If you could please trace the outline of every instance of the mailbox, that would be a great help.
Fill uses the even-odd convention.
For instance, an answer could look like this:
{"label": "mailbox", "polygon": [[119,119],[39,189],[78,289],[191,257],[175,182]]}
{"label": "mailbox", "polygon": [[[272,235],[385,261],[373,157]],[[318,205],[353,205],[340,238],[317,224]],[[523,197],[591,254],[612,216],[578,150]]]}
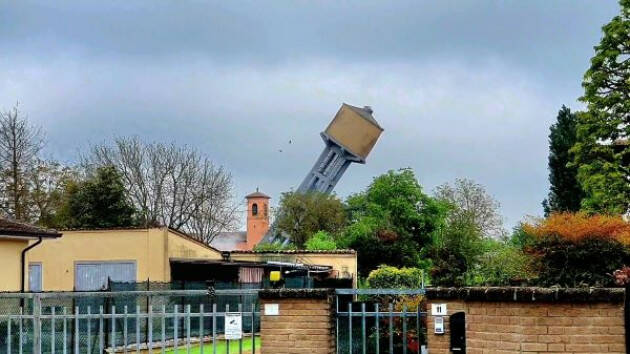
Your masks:
{"label": "mailbox", "polygon": [[455,353],[466,353],[466,333],[465,312],[458,312],[452,314],[449,319],[450,333],[450,350]]}

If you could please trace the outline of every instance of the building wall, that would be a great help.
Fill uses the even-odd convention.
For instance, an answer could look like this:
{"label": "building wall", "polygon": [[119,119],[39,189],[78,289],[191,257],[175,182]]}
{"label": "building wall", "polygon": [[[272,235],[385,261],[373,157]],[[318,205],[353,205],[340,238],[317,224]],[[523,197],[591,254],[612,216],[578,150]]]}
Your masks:
{"label": "building wall", "polygon": [[[623,304],[606,302],[590,303],[557,303],[545,302],[523,303],[518,302],[470,301],[455,300],[445,301],[434,299],[432,303],[447,303],[448,315],[462,310],[466,315],[466,353],[472,354],[491,353],[543,353],[547,352],[562,353],[625,353],[624,316]],[[447,316],[445,320],[446,333],[442,335],[434,335],[434,317],[429,312],[428,321],[428,349],[431,354],[449,353],[450,333]]]}
{"label": "building wall", "polygon": [[357,257],[356,253],[314,253],[304,252],[302,253],[298,252],[287,252],[283,253],[279,252],[232,253],[231,258],[235,261],[275,261],[306,264],[313,265],[318,265],[331,266],[338,277],[343,277],[347,276],[352,277],[354,288],[357,284]]}
{"label": "building wall", "polygon": [[137,280],[145,280],[149,278],[155,281],[168,281],[164,266],[165,258],[164,254],[165,232],[161,229],[130,229],[123,230],[64,231],[63,237],[45,242],[28,253],[28,262],[42,262],[43,286],[43,291],[69,291],[74,289],[75,281],[75,266],[77,262],[102,261],[134,261],[136,264]]}
{"label": "building wall", "polygon": [[[28,245],[28,241],[26,240],[0,239],[0,291],[19,291],[20,287],[21,269],[20,270],[21,260],[21,253]],[[28,280],[28,276],[26,274],[26,280]]]}
{"label": "building wall", "polygon": [[137,281],[151,281],[166,282],[171,280],[169,258],[221,259],[219,252],[165,228],[146,229],[68,231],[64,231],[61,239],[47,240],[37,247],[28,252],[27,262],[42,262],[43,284],[43,291],[70,291],[74,289],[75,283],[75,266],[77,262],[104,261],[135,261]]}

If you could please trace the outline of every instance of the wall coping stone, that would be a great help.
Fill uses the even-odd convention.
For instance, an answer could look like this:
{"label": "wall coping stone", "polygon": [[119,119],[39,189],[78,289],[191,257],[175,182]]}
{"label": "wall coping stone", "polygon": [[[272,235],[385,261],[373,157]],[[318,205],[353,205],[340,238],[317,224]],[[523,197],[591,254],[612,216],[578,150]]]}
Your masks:
{"label": "wall coping stone", "polygon": [[626,291],[622,288],[553,288],[531,287],[473,287],[449,288],[433,287],[426,289],[426,295],[427,299],[456,300],[490,302],[569,302],[594,303],[620,303],[624,301]]}
{"label": "wall coping stone", "polygon": [[334,289],[321,288],[323,289],[269,289],[261,290],[258,295],[260,299],[326,299],[330,296],[334,295]]}

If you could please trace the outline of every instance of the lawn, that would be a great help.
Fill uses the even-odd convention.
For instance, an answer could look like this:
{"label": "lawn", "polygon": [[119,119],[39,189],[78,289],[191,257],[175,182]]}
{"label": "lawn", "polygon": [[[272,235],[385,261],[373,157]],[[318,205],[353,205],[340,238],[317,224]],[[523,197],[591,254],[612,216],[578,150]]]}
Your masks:
{"label": "lawn", "polygon": [[[216,354],[222,354],[227,353],[227,341],[223,340],[219,340],[216,344]],[[251,353],[252,344],[252,340],[248,337],[243,339],[243,353]],[[239,354],[239,340],[235,341],[230,341],[229,350],[229,354]],[[185,346],[181,347],[178,347],[177,351],[174,349],[166,350],[166,353],[173,353],[182,354],[187,353],[186,347]],[[204,348],[204,353],[211,354],[213,353],[213,343],[205,343]],[[191,345],[191,349],[190,353],[197,354],[201,352],[200,349],[201,349],[199,345],[195,344],[196,345]],[[255,344],[257,353],[259,352],[260,346],[260,338],[256,336],[256,340]]]}

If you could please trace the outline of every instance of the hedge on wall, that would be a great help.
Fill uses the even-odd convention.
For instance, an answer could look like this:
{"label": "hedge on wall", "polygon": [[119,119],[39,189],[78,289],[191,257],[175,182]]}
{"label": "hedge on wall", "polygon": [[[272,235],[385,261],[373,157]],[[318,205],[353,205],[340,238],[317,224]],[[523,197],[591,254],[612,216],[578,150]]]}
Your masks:
{"label": "hedge on wall", "polygon": [[416,268],[397,268],[395,267],[382,265],[375,270],[371,271],[367,279],[367,285],[371,288],[420,288],[422,285],[423,270]]}

